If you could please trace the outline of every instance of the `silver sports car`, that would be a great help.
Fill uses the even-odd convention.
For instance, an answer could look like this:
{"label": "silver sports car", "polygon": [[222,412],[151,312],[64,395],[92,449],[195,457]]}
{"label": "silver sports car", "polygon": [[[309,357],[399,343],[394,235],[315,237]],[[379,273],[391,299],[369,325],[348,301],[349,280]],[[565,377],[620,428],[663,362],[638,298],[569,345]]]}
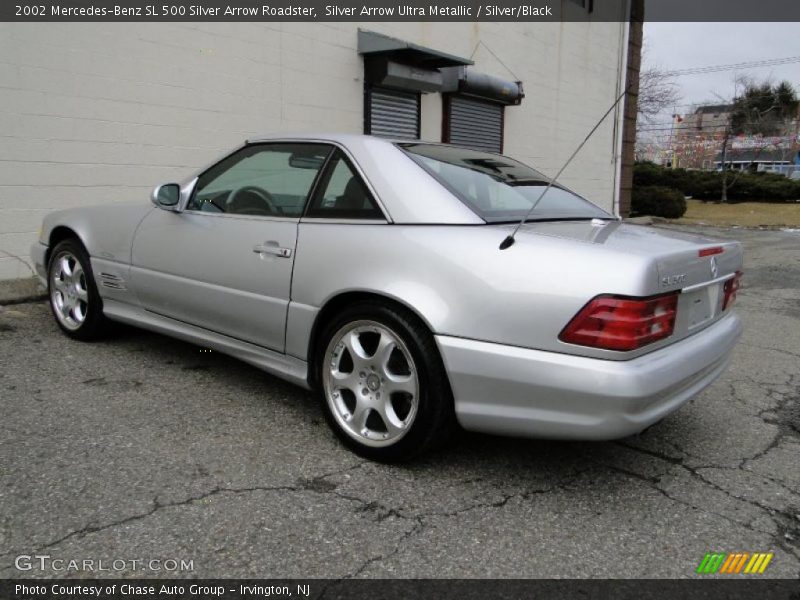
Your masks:
{"label": "silver sports car", "polygon": [[[31,253],[60,329],[73,338],[87,341],[103,334],[109,320],[136,325],[224,352],[320,394],[331,429],[354,451],[378,460],[404,460],[442,441],[458,423],[465,429],[505,435],[607,440],[639,432],[684,404],[722,374],[742,326],[732,307],[739,287],[742,252],[740,244],[623,223],[558,183],[540,198],[549,180],[536,170],[504,156],[427,142],[393,141],[358,135],[302,135],[254,138],[182,183],[157,186],[149,203],[69,209],[48,215]],[[538,200],[510,248],[498,247]]]}

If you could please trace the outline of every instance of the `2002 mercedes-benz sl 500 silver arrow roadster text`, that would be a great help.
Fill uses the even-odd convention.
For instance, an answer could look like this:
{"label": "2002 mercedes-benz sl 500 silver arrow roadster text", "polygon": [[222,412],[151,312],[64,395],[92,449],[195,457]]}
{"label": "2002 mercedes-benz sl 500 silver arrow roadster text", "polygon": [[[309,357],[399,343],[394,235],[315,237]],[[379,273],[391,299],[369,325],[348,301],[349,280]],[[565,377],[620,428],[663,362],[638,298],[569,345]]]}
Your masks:
{"label": "2002 mercedes-benz sl 500 silver arrow roadster text", "polygon": [[32,254],[39,276],[47,283],[53,314],[65,334],[84,341],[101,335],[108,320],[133,324],[224,352],[319,393],[330,426],[351,449],[380,461],[406,459],[440,441],[456,423],[469,430],[511,435],[575,439],[612,439],[639,432],[673,411],[709,385],[724,369],[742,326],[731,308],[740,283],[741,244],[624,223],[556,183],[534,208],[506,250],[498,247],[539,198],[549,180],[540,173],[505,156],[431,143],[393,141],[358,135],[304,135],[253,139],[183,183],[157,186],[149,204],[68,209],[47,216]]}

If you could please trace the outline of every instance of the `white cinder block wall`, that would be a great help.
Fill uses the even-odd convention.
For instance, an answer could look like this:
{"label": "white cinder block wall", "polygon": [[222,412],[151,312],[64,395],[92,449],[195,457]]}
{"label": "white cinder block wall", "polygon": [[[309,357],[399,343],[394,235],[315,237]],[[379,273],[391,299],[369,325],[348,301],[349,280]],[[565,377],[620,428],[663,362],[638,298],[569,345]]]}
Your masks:
{"label": "white cinder block wall", "polygon": [[[526,97],[520,106],[505,109],[505,152],[552,175],[611,103],[621,87],[625,25],[618,23],[214,23],[25,23],[0,23],[0,279],[29,277],[27,250],[36,237],[42,217],[49,211],[74,206],[133,201],[148,202],[149,190],[157,183],[179,180],[252,134],[276,131],[309,130],[363,132],[363,63],[356,51],[358,26],[457,55],[474,58],[477,70],[513,80],[510,70],[524,82]],[[608,209],[614,209],[618,145],[614,119],[608,120],[564,175],[564,182]],[[422,100],[422,133],[425,140],[441,140],[442,97],[428,93]],[[489,47],[506,65],[501,64],[479,41]]]}

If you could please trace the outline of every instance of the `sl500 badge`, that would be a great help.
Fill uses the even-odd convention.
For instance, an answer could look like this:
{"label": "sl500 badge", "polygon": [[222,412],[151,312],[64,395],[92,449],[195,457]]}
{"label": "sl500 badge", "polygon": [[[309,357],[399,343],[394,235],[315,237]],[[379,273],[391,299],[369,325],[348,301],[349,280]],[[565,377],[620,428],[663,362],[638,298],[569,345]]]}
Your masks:
{"label": "sl500 badge", "polygon": [[686,281],[687,274],[683,273],[685,274],[679,274],[670,276],[662,277],[661,282],[662,287],[670,287],[682,284]]}

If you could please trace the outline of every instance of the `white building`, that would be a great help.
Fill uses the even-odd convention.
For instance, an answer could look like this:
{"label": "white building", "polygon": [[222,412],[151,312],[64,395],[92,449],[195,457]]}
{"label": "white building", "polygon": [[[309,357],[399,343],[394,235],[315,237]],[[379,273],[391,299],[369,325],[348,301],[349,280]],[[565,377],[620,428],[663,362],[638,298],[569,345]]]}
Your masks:
{"label": "white building", "polygon": [[[629,23],[591,21],[568,23],[32,23],[0,23],[0,231],[0,279],[30,277],[27,254],[44,214],[56,209],[102,203],[149,202],[149,190],[158,183],[180,180],[252,134],[303,130],[369,132],[478,145],[501,151],[553,175],[625,86]],[[564,175],[563,182],[609,210],[618,210],[623,118],[621,105],[605,122]],[[616,12],[625,11],[626,0],[618,0]]]}

